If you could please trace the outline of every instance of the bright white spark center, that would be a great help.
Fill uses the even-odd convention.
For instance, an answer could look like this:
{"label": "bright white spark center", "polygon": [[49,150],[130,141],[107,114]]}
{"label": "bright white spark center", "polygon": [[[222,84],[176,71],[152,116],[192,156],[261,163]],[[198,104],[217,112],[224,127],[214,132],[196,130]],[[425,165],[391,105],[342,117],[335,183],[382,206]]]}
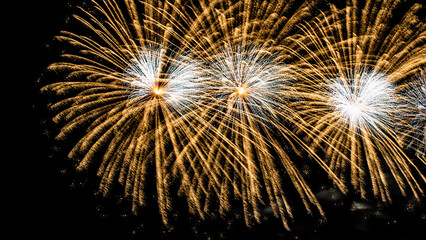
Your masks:
{"label": "bright white spark center", "polygon": [[[201,82],[202,71],[198,62],[184,55],[170,57],[163,55],[163,49],[158,47],[150,47],[148,48],[141,48],[139,53],[129,62],[129,65],[126,69],[125,74],[128,81],[128,85],[132,90],[130,98],[138,98],[146,100],[153,99],[150,97],[161,98],[162,102],[172,105],[175,110],[185,107],[186,111],[189,109],[188,104],[196,103],[202,93]],[[162,62],[167,62],[167,66],[162,69]]]}
{"label": "bright white spark center", "polygon": [[376,124],[380,122],[389,124],[391,120],[389,117],[395,106],[395,98],[392,85],[388,80],[386,75],[379,73],[365,70],[357,74],[351,75],[344,78],[339,78],[331,80],[330,91],[331,95],[329,100],[332,105],[340,116],[340,118],[347,121],[355,126]]}
{"label": "bright white spark center", "polygon": [[153,90],[154,94],[157,96],[162,96],[165,92],[165,90],[163,88],[159,87],[155,87]]}
{"label": "bright white spark center", "polygon": [[244,95],[247,91],[245,87],[237,87],[236,92],[240,95]]}
{"label": "bright white spark center", "polygon": [[363,104],[362,100],[354,100],[356,101],[348,102],[347,104],[339,106],[344,113],[346,115],[350,118],[352,122],[354,122],[359,121],[362,117],[364,113],[365,109],[366,106]]}

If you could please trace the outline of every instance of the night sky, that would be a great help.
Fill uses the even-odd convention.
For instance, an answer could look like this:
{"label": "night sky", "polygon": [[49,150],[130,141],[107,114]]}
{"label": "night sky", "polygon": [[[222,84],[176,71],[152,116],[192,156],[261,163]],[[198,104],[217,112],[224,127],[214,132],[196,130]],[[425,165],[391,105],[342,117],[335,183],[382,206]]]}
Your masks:
{"label": "night sky", "polygon": [[[53,135],[47,129],[52,127],[48,119],[51,115],[46,108],[47,99],[39,94],[40,84],[36,81],[45,74],[44,69],[58,57],[58,51],[54,46],[53,37],[66,26],[72,12],[80,1],[49,0],[14,2],[13,30],[17,30],[17,38],[10,39],[19,51],[12,54],[20,56],[12,62],[19,65],[13,77],[5,81],[16,81],[23,89],[24,98],[19,98],[19,111],[15,122],[17,130],[10,139],[14,145],[12,157],[7,157],[13,166],[2,171],[12,173],[5,185],[13,184],[11,194],[4,193],[3,197],[10,198],[13,207],[11,213],[13,227],[11,239],[24,239],[29,236],[33,239],[217,239],[361,239],[384,239],[388,240],[421,239],[426,228],[426,205],[424,196],[421,204],[409,197],[395,195],[393,205],[387,205],[364,201],[352,196],[343,196],[331,186],[316,186],[317,196],[325,210],[327,220],[322,220],[317,216],[308,216],[303,209],[294,208],[295,219],[291,226],[293,230],[289,232],[284,229],[279,220],[274,218],[268,208],[263,210],[265,221],[248,229],[241,216],[241,209],[235,209],[235,214],[220,218],[203,221],[187,213],[182,199],[177,199],[176,207],[172,210],[174,217],[172,227],[164,227],[156,210],[155,202],[143,209],[141,216],[133,216],[129,211],[128,203],[120,198],[119,193],[107,199],[95,195],[96,179],[92,176],[75,174],[63,153],[52,148]],[[7,9],[3,9],[3,14],[8,14]]]}

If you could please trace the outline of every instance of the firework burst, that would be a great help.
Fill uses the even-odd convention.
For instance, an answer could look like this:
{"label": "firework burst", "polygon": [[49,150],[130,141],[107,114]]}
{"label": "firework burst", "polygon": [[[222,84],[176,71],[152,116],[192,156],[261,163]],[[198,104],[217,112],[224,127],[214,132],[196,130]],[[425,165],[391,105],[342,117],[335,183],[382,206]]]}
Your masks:
{"label": "firework burst", "polygon": [[[75,17],[95,35],[89,37],[65,31],[58,39],[69,43],[78,49],[78,53],[62,55],[67,61],[55,63],[50,66],[51,71],[64,72],[68,75],[64,82],[53,83],[44,87],[43,91],[65,96],[64,99],[52,105],[52,109],[59,112],[53,120],[58,123],[65,123],[56,139],[64,140],[76,130],[85,129],[86,134],[75,144],[68,156],[77,161],[77,170],[84,170],[94,165],[98,166],[98,175],[101,179],[99,189],[106,196],[109,192],[115,181],[124,186],[124,196],[132,199],[134,211],[146,202],[145,189],[147,172],[153,164],[155,173],[158,204],[164,223],[167,223],[167,211],[170,207],[169,192],[174,164],[182,161],[178,159],[192,159],[191,154],[199,150],[191,140],[198,125],[196,112],[202,91],[201,86],[200,64],[183,53],[172,51],[171,22],[165,20],[154,3],[141,5],[147,14],[140,20],[136,2],[125,1],[127,12],[123,12],[115,2],[103,0],[102,4],[95,3],[96,8],[95,13],[84,12],[89,18]],[[183,183],[194,176],[193,170],[180,166]],[[188,202],[196,202],[199,196],[189,193]],[[184,147],[191,149],[182,155],[179,151]],[[98,14],[107,21],[100,21],[92,14]],[[166,4],[164,8],[178,9],[173,8]],[[155,42],[159,37],[162,42]]]}
{"label": "firework burst", "polygon": [[[295,40],[299,45],[299,50],[293,51],[299,56],[301,68],[305,69],[300,75],[299,93],[302,100],[294,104],[312,128],[310,137],[313,141],[312,146],[323,148],[328,164],[343,180],[350,175],[350,183],[363,197],[367,197],[367,187],[372,187],[374,195],[384,201],[391,201],[389,182],[392,178],[403,194],[409,189],[417,198],[423,192],[418,179],[426,180],[414,162],[406,155],[398,143],[395,128],[395,116],[399,102],[396,86],[400,79],[415,71],[424,64],[424,44],[419,44],[418,37],[423,35],[421,22],[414,16],[420,5],[414,5],[394,28],[389,31],[385,27],[392,15],[394,9],[398,2],[387,1],[381,5],[367,0],[365,8],[372,9],[372,13],[359,10],[360,6],[354,0],[342,12],[331,5],[330,14],[325,14],[313,24],[307,23],[301,27],[304,35]],[[406,26],[414,26],[417,30],[410,31],[409,37],[401,32]],[[376,20],[372,22],[366,20],[369,14],[376,15]],[[406,52],[414,46],[417,47],[405,55],[399,52]],[[305,52],[306,56],[299,55],[297,51]]]}
{"label": "firework burst", "polygon": [[[212,56],[208,69],[211,77],[209,81],[209,88],[211,92],[211,99],[206,101],[208,111],[206,120],[211,126],[215,126],[217,136],[210,146],[209,154],[223,161],[218,165],[225,170],[217,195],[220,200],[220,211],[229,210],[231,199],[236,197],[242,200],[244,209],[246,224],[250,225],[253,217],[258,223],[260,219],[260,206],[264,206],[262,189],[266,189],[268,204],[272,206],[275,215],[283,220],[284,226],[288,228],[287,218],[292,217],[290,206],[285,196],[285,190],[282,183],[283,177],[279,170],[284,168],[302,199],[307,210],[311,212],[311,204],[315,206],[322,215],[322,210],[314,195],[293,161],[285,150],[286,146],[308,148],[303,142],[294,135],[286,124],[290,122],[295,125],[300,125],[297,113],[288,107],[289,100],[295,90],[291,86],[293,79],[288,75],[289,69],[284,65],[278,62],[276,56],[262,47],[254,46],[244,48],[240,46],[234,47],[229,46]],[[235,148],[231,151],[222,150],[219,144],[225,138],[229,140]],[[316,155],[311,152],[324,169],[329,170]],[[229,196],[232,191],[234,197]],[[233,178],[227,177],[233,174]]]}
{"label": "firework burst", "polygon": [[[292,67],[283,63],[286,52],[271,40],[272,36],[282,42],[288,42],[294,25],[308,15],[316,4],[305,2],[298,4],[293,1],[287,5],[279,0],[276,5],[263,1],[211,2],[212,8],[205,8],[208,4],[201,0],[203,11],[199,9],[196,19],[186,21],[194,24],[189,29],[198,29],[183,38],[193,54],[205,64],[205,75],[209,77],[205,84],[207,93],[205,98],[202,116],[208,124],[213,137],[206,147],[206,155],[201,162],[209,166],[199,170],[209,169],[208,187],[213,190],[207,192],[203,210],[209,208],[211,199],[219,199],[219,212],[222,214],[230,211],[233,199],[242,200],[245,223],[250,226],[253,221],[260,222],[261,218],[260,208],[270,205],[275,216],[281,218],[285,227],[289,229],[288,220],[293,217],[283,184],[285,178],[281,172],[285,172],[301,198],[306,209],[311,213],[314,207],[322,216],[323,212],[315,196],[286,149],[290,149],[293,154],[303,148],[324,169],[340,188],[344,192],[343,184],[320,158],[289,129],[294,127],[306,130],[295,110],[288,107],[294,93]],[[294,6],[294,14],[289,18],[279,15],[290,10]]]}

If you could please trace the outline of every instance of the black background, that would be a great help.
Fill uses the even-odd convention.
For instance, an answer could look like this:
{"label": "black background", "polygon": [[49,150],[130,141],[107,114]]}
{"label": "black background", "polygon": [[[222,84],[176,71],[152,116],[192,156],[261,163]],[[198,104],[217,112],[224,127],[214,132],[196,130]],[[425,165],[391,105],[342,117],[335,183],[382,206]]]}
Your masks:
{"label": "black background", "polygon": [[[372,203],[365,203],[367,210],[353,210],[354,201],[359,201],[351,196],[339,197],[333,201],[331,193],[321,200],[327,215],[327,222],[321,223],[315,218],[303,218],[293,224],[293,231],[289,232],[283,229],[279,222],[272,219],[259,226],[247,229],[241,220],[223,219],[200,222],[196,218],[186,215],[171,229],[163,227],[154,210],[147,210],[145,215],[139,218],[127,214],[113,208],[122,206],[113,202],[104,201],[95,196],[92,188],[74,180],[61,161],[67,161],[56,157],[52,157],[51,135],[45,130],[48,114],[45,108],[45,99],[39,93],[40,84],[36,80],[44,74],[44,69],[57,58],[57,51],[52,49],[53,37],[64,28],[76,6],[82,1],[49,0],[16,2],[12,7],[5,7],[2,14],[12,14],[5,23],[10,31],[4,38],[8,41],[4,49],[12,53],[3,71],[13,74],[2,79],[8,83],[3,90],[9,96],[3,101],[9,113],[4,118],[12,121],[3,129],[12,133],[7,139],[5,152],[10,152],[5,159],[4,171],[6,189],[11,190],[3,196],[12,203],[5,206],[11,225],[11,239],[23,239],[29,237],[39,239],[194,239],[222,238],[227,239],[399,239],[421,239],[424,235],[426,213],[424,204],[413,203],[411,208],[407,207],[410,200],[396,198],[393,205],[379,207]],[[19,105],[11,106],[12,102]]]}

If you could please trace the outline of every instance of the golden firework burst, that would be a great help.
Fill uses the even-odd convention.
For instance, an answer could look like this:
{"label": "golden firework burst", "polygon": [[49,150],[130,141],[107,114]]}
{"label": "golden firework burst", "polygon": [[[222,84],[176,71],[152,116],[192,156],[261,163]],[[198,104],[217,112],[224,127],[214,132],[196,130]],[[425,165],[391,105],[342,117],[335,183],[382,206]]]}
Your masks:
{"label": "golden firework burst", "polygon": [[[304,100],[294,103],[312,130],[309,135],[312,140],[312,146],[322,148],[329,166],[344,180],[349,175],[351,184],[364,198],[370,192],[366,189],[373,188],[373,195],[384,201],[391,201],[389,182],[395,182],[404,195],[409,190],[418,198],[423,192],[421,185],[426,179],[414,161],[408,157],[398,143],[398,138],[395,129],[395,116],[399,102],[396,88],[398,83],[406,76],[418,70],[425,62],[425,45],[418,42],[418,37],[424,34],[424,24],[415,15],[420,5],[413,5],[398,24],[389,30],[387,27],[398,1],[386,1],[382,4],[366,1],[365,6],[355,1],[350,1],[347,7],[341,11],[330,4],[330,12],[318,18],[315,23],[306,23],[301,28],[305,35],[295,40],[300,48],[293,51],[300,58],[299,65],[302,69],[299,78],[303,79],[298,86],[300,97]],[[418,30],[402,33],[409,26]],[[361,6],[373,11],[360,11]],[[374,16],[375,21],[367,21]],[[307,55],[298,54],[299,50]]]}

